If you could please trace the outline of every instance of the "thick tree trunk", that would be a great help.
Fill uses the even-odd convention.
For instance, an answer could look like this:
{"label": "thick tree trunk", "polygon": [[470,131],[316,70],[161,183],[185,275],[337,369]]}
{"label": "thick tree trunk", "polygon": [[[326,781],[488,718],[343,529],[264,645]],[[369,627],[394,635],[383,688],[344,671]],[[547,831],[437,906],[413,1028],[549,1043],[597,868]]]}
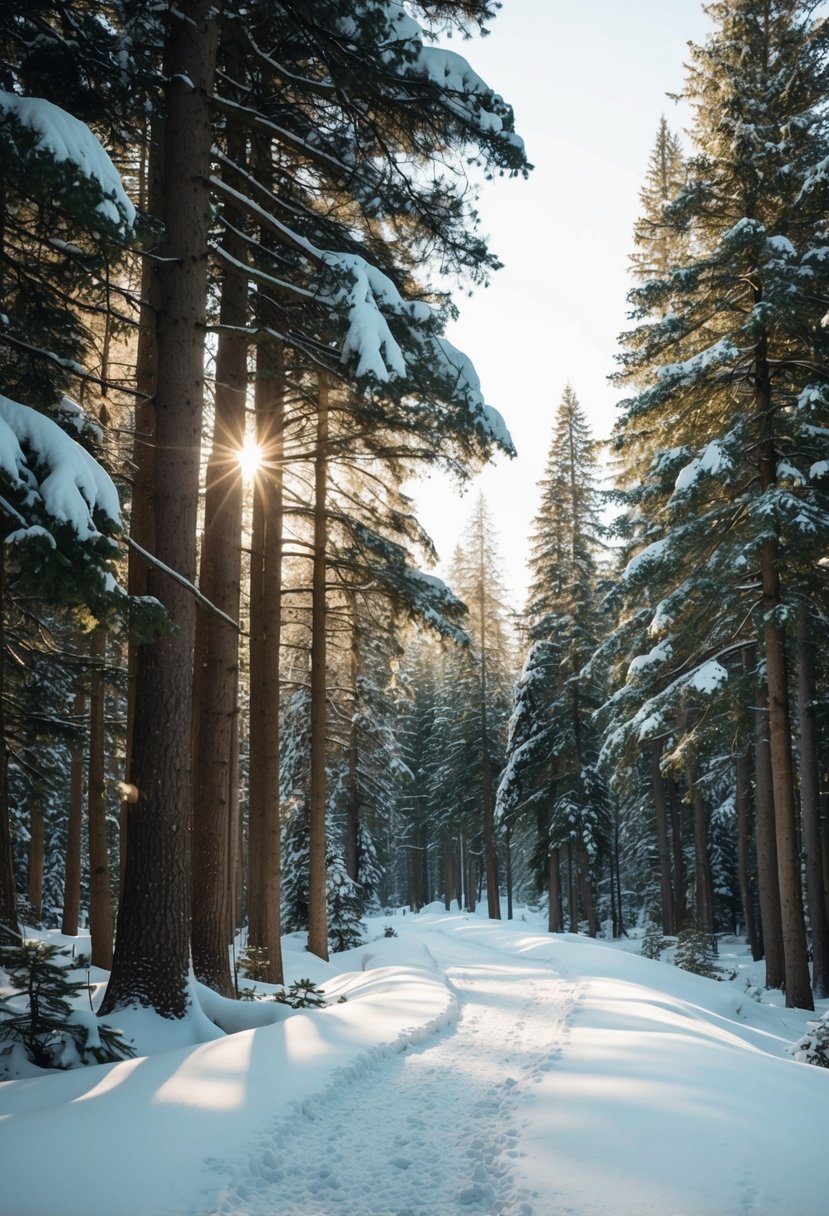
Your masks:
{"label": "thick tree trunk", "polygon": [[784,983],[784,959],[777,856],[768,736],[768,715],[764,706],[758,706],[754,713],[755,783],[755,837],[757,857],[758,890],[763,948],[765,960],[765,986],[769,988],[782,988]]}
{"label": "thick tree trunk", "polygon": [[751,794],[750,785],[750,777],[747,754],[737,757],[735,764],[736,813],[737,821],[737,857],[738,879],[743,919],[747,939],[751,949],[753,961],[762,958],[762,947],[756,924],[752,876],[755,868],[752,864],[752,852],[751,847],[752,829],[750,809]]}
{"label": "thick tree trunk", "polygon": [[657,844],[660,872],[660,883],[662,928],[663,934],[673,934],[676,930],[673,892],[671,882],[671,872],[667,814],[664,782],[660,767],[661,743],[652,742],[649,749],[651,778],[654,803]]}
{"label": "thick tree trunk", "polygon": [[17,904],[8,785],[8,767],[5,676],[6,672],[5,589],[5,544],[0,544],[0,943],[16,943],[20,938]]}
{"label": "thick tree trunk", "polygon": [[[204,337],[210,204],[208,182],[212,137],[210,104],[216,57],[217,8],[210,0],[183,0],[171,14],[165,46],[166,114],[164,181],[165,235],[158,270],[159,300],[154,489],[157,558],[191,582],[196,574],[196,531],[204,369]],[[112,974],[101,1013],[135,1004],[152,1007],[163,1016],[179,1019],[187,1014],[190,932],[191,704],[195,612],[192,594],[176,581],[154,570],[149,586],[167,609],[173,628],[138,653],[131,779],[138,795],[127,816],[127,859]]]}
{"label": "thick tree trunk", "polygon": [[687,916],[686,891],[687,887],[680,804],[676,782],[672,777],[667,782],[668,801],[670,814],[674,883],[674,911],[676,933],[686,926]]}
{"label": "thick tree trunk", "polygon": [[358,699],[358,680],[360,668],[360,632],[356,618],[356,598],[349,594],[351,644],[350,649],[350,677],[352,697],[352,713],[349,725],[348,760],[345,857],[347,874],[355,882],[360,882],[358,848],[360,805],[359,770],[359,735],[357,715]]}
{"label": "thick tree trunk", "polygon": [[713,939],[715,932],[715,925],[713,899],[713,890],[708,843],[708,812],[703,798],[698,786],[697,762],[691,759],[687,766],[687,780],[693,809],[695,878],[696,897],[695,910],[697,925]]}
{"label": "thick tree trunk", "polygon": [[574,856],[575,848],[572,839],[567,846],[568,903],[569,907],[569,931],[574,934],[578,934],[579,926],[578,885],[578,867],[576,857]]}
{"label": "thick tree trunk", "polygon": [[801,601],[798,619],[798,705],[800,748],[800,790],[806,887],[812,946],[812,985],[816,999],[829,998],[829,923],[827,919],[824,887],[820,822],[818,755],[815,721],[816,687],[815,665],[816,647],[808,605]]}
{"label": "thick tree trunk", "polygon": [[106,630],[99,626],[93,631],[90,642],[91,674],[89,701],[89,734],[87,790],[90,905],[89,915],[92,964],[107,970],[111,969],[113,956],[113,928],[112,895],[109,868],[109,854],[105,776],[105,696]]}
{"label": "thick tree trunk", "polygon": [[326,883],[326,700],[327,696],[326,679],[326,571],[327,522],[326,517],[328,425],[328,387],[324,373],[320,371],[315,460],[314,545],[312,580],[311,703],[311,776],[309,850],[309,923],[308,950],[323,959],[328,960]]}
{"label": "thick tree trunk", "polygon": [[29,818],[29,840],[27,856],[27,898],[31,907],[35,924],[40,924],[42,917],[43,893],[45,862],[44,820],[41,794],[37,789],[30,793]]}
{"label": "thick tree trunk", "polygon": [[[227,620],[202,607],[198,612],[194,672],[193,927],[192,946],[195,977],[223,995],[232,996],[236,991],[230,971],[228,948],[233,920],[230,902],[231,794],[235,781],[234,725],[238,714],[239,634]],[[240,456],[245,440],[248,343],[244,330],[248,320],[247,278],[235,265],[224,266],[220,320],[225,329],[218,338],[212,450],[207,465],[199,588],[215,607],[235,622],[239,621],[241,582],[241,543],[243,492]],[[245,262],[245,243],[232,231],[226,231],[222,244],[236,264]],[[238,228],[242,222],[234,208],[226,207],[227,224]],[[236,160],[242,154],[231,139],[230,153]]]}
{"label": "thick tree trunk", "polygon": [[578,863],[580,896],[582,905],[588,925],[588,936],[596,938],[599,927],[594,904],[590,882],[589,865],[589,858],[586,846],[581,840],[578,847]]}
{"label": "thick tree trunk", "polygon": [[513,886],[512,863],[511,838],[511,829],[507,827],[505,833],[506,870],[507,904],[507,920],[513,920]]}
{"label": "thick tree trunk", "polygon": [[548,857],[548,932],[563,933],[562,892],[560,861],[560,850],[554,848]]}
{"label": "thick tree trunk", "polygon": [[[61,932],[67,936],[77,936],[80,906],[81,862],[81,846],[83,811],[84,771],[82,743],[78,742],[71,748],[70,773],[70,800],[67,824],[67,839],[64,866],[64,887]],[[79,723],[85,712],[85,696],[83,691],[77,691],[72,710],[73,721]]]}

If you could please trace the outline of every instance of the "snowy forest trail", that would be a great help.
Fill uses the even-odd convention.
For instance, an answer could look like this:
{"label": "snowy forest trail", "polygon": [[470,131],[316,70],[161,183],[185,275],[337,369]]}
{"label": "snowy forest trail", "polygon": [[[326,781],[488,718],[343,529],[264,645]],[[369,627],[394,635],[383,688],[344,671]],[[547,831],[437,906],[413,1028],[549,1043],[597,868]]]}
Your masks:
{"label": "snowy forest trail", "polygon": [[457,1003],[457,1021],[423,1044],[377,1061],[356,1085],[346,1081],[323,1100],[260,1139],[212,1212],[231,1216],[363,1216],[462,1216],[541,1216],[550,1210],[523,1186],[520,1172],[522,1108],[541,1076],[555,1066],[567,1034],[566,1020],[575,1000],[575,986],[546,964],[515,960],[475,942],[442,935],[431,930],[428,950],[449,982]]}

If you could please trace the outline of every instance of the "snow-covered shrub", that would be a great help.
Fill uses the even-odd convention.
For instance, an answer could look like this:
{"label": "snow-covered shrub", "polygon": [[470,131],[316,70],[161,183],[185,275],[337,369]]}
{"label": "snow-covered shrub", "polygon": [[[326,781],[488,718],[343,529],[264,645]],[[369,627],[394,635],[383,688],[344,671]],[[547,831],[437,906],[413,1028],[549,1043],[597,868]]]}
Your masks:
{"label": "snow-covered shrub", "polygon": [[398,936],[396,931],[391,924],[387,924],[384,926],[383,937],[386,938],[394,938]]}
{"label": "snow-covered shrub", "polygon": [[335,952],[346,950],[361,945],[365,942],[366,928],[361,919],[362,905],[363,901],[360,886],[349,877],[342,859],[338,854],[329,852],[327,882],[328,932],[331,949]]}
{"label": "snow-covered shrub", "polygon": [[697,926],[692,926],[679,932],[674,959],[675,964],[682,969],[707,978],[721,980],[734,978],[734,972],[726,973],[716,962],[715,948],[712,938]]}
{"label": "snow-covered shrub", "polygon": [[646,925],[642,939],[640,952],[642,956],[654,960],[659,960],[667,944],[660,928],[655,922],[649,921]]}
{"label": "snow-covered shrub", "polygon": [[810,1064],[829,1069],[829,1011],[819,1019],[807,1023],[807,1032],[797,1041],[786,1049],[796,1061]]}
{"label": "snow-covered shrub", "polygon": [[253,981],[266,981],[270,962],[266,948],[247,945],[239,957],[239,970],[244,977]]}
{"label": "snow-covered shrub", "polygon": [[78,998],[86,985],[69,980],[66,968],[55,960],[70,953],[38,940],[25,940],[19,945],[0,947],[0,965],[8,978],[7,987],[11,989],[0,1001],[0,1041],[5,1044],[0,1050],[0,1067],[6,1072],[11,1071],[16,1047],[22,1048],[26,1060],[40,1068],[66,1069],[86,1064],[110,1062],[134,1056],[132,1048],[113,1027],[99,1021],[91,1009],[73,1008],[71,1002]]}
{"label": "snow-covered shrub", "polygon": [[295,1009],[306,1008],[320,1008],[326,1005],[324,990],[318,988],[314,982],[307,978],[300,978],[292,983],[288,989],[275,993],[273,999],[281,1003],[286,1004]]}

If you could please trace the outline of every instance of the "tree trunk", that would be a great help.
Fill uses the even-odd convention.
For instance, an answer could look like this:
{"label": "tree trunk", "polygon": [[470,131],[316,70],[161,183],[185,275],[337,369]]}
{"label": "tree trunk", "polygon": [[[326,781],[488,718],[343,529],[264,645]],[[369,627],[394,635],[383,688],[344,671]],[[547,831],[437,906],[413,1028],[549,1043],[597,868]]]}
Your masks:
{"label": "tree trunk", "polygon": [[676,930],[676,921],[674,909],[674,899],[671,881],[671,873],[667,815],[664,782],[660,767],[661,743],[652,742],[649,749],[652,789],[654,802],[657,844],[660,872],[660,881],[662,930],[664,934],[673,934]]}
{"label": "tree trunk", "polygon": [[352,713],[349,725],[346,824],[346,872],[355,883],[360,881],[358,848],[360,801],[359,778],[359,736],[357,714],[359,690],[358,681],[360,666],[360,632],[356,618],[356,598],[349,593],[351,647],[350,652],[350,677],[352,696]]}
{"label": "tree trunk", "polygon": [[[250,740],[248,869],[249,943],[265,950],[268,961],[267,980],[272,983],[283,983],[283,964],[281,950],[281,864],[279,703],[281,647],[285,376],[283,345],[276,335],[283,329],[276,305],[262,292],[255,303],[259,323],[273,332],[257,346],[255,398],[256,438],[260,451],[260,471],[255,482],[250,587]],[[267,182],[273,171],[270,144],[256,145],[257,178]]]}
{"label": "tree trunk", "polygon": [[[235,779],[234,726],[239,710],[239,632],[228,621],[203,607],[198,610],[194,672],[193,890],[193,965],[196,978],[227,997],[236,991],[230,971],[228,949],[233,918],[230,905],[231,793]],[[248,321],[247,278],[235,265],[245,261],[245,243],[230,229],[221,241],[235,264],[224,265],[219,322],[228,328],[218,338],[212,450],[207,465],[200,571],[200,590],[215,607],[235,622],[239,621],[241,582],[241,543],[243,492],[240,456],[245,441],[248,342],[244,330]],[[233,130],[228,134],[230,154],[237,161],[244,153]],[[228,224],[238,228],[242,221],[235,207],[224,208]]]}
{"label": "tree trunk", "polygon": [[548,931],[552,933],[559,933],[563,931],[562,894],[560,863],[560,850],[554,848],[548,857],[548,890],[549,894],[548,907]]}
{"label": "tree trunk", "polygon": [[326,512],[328,421],[328,387],[324,373],[320,371],[315,459],[314,546],[312,581],[311,702],[311,780],[309,846],[309,923],[308,950],[323,959],[328,960],[326,888],[326,630],[327,624],[326,601],[326,561],[327,527]]}
{"label": "tree trunk", "polygon": [[800,603],[798,619],[798,705],[800,748],[800,788],[806,887],[812,947],[812,985],[816,999],[829,998],[829,931],[824,894],[821,831],[820,825],[818,754],[815,722],[816,684],[815,670],[816,646],[807,603]]}
{"label": "tree trunk", "polygon": [[702,930],[713,939],[715,934],[715,926],[713,900],[713,891],[708,844],[708,812],[697,782],[697,765],[695,760],[688,763],[687,778],[693,809],[695,878],[696,898],[695,911],[697,923]]}
{"label": "tree trunk", "polygon": [[676,781],[670,778],[667,785],[671,827],[671,835],[673,856],[675,929],[678,933],[686,925],[687,915],[686,893],[687,887],[682,832],[682,819]]}
{"label": "tree trunk", "polygon": [[44,822],[42,800],[39,790],[33,790],[30,795],[29,816],[29,834],[27,880],[27,898],[31,906],[35,925],[42,921],[43,887],[45,863],[44,850]]}
{"label": "tree trunk", "polygon": [[17,904],[10,810],[8,791],[8,767],[5,676],[6,671],[5,608],[5,543],[0,548],[0,942],[16,944],[20,937]]}
{"label": "tree trunk", "polygon": [[444,836],[443,841],[443,854],[442,852],[443,863],[444,907],[448,913],[451,909],[454,865],[453,862],[453,853],[451,840],[448,836]]}
{"label": "tree trunk", "polygon": [[512,865],[511,838],[511,829],[507,827],[505,833],[506,871],[507,903],[507,920],[513,920],[513,888]]}
{"label": "tree trunk", "polygon": [[774,816],[768,736],[768,716],[765,707],[761,705],[754,711],[755,741],[755,837],[757,857],[758,890],[763,948],[765,960],[765,986],[769,988],[782,988],[784,983],[783,943]]}
{"label": "tree trunk", "polygon": [[578,934],[579,928],[578,887],[578,868],[577,861],[574,855],[574,843],[571,839],[567,846],[568,890],[569,914],[569,931],[574,934]]}
{"label": "tree trunk", "polygon": [[101,625],[93,631],[90,642],[91,674],[89,701],[89,734],[87,791],[90,903],[89,915],[92,965],[110,970],[113,958],[113,928],[112,895],[109,868],[109,854],[105,776],[105,697],[106,631]]}
{"label": "tree trunk", "polygon": [[754,962],[762,958],[762,947],[755,920],[754,907],[753,872],[751,843],[752,831],[750,808],[751,796],[748,756],[744,754],[736,758],[735,767],[736,813],[737,821],[737,857],[738,879],[743,917],[747,938]]}
{"label": "tree trunk", "polygon": [[[171,15],[165,44],[166,116],[164,167],[165,234],[158,268],[159,302],[154,485],[157,558],[186,579],[195,579],[200,437],[202,421],[207,268],[210,203],[208,184],[212,138],[210,105],[217,47],[217,10],[210,0],[183,0]],[[112,974],[101,1013],[136,1004],[152,1007],[163,1016],[180,1019],[187,1014],[190,933],[191,703],[195,609],[191,592],[161,572],[152,571],[150,589],[167,609],[173,627],[154,643],[140,647],[137,663],[131,780],[138,794],[127,815],[127,859]]]}
{"label": "tree trunk", "polygon": [[[81,847],[84,781],[83,748],[80,740],[71,748],[70,777],[70,802],[67,823],[67,840],[64,867],[64,887],[61,931],[64,936],[77,936],[80,906],[81,862]],[[85,696],[83,691],[77,691],[73,705],[72,714],[74,722],[79,723],[85,712]]]}

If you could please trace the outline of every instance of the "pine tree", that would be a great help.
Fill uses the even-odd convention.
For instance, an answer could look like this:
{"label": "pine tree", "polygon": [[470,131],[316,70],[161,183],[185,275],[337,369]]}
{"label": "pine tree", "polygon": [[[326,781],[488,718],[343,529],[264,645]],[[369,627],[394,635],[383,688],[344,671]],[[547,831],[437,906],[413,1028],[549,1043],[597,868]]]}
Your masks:
{"label": "pine tree", "polygon": [[[578,926],[577,903],[582,905],[592,935],[598,930],[589,880],[590,859],[596,857],[602,845],[606,818],[605,799],[596,769],[597,739],[590,718],[599,701],[593,681],[582,673],[598,639],[599,621],[596,606],[597,563],[601,531],[599,520],[594,445],[580,404],[569,383],[562,393],[541,491],[541,502],[531,539],[531,578],[526,615],[527,633],[533,644],[517,689],[506,771],[499,794],[501,813],[514,815],[518,807],[535,812],[539,829],[543,865],[538,868],[556,884],[559,850],[567,850],[569,872],[573,874],[569,897],[572,927]],[[551,923],[555,918],[555,896],[551,893]]]}

